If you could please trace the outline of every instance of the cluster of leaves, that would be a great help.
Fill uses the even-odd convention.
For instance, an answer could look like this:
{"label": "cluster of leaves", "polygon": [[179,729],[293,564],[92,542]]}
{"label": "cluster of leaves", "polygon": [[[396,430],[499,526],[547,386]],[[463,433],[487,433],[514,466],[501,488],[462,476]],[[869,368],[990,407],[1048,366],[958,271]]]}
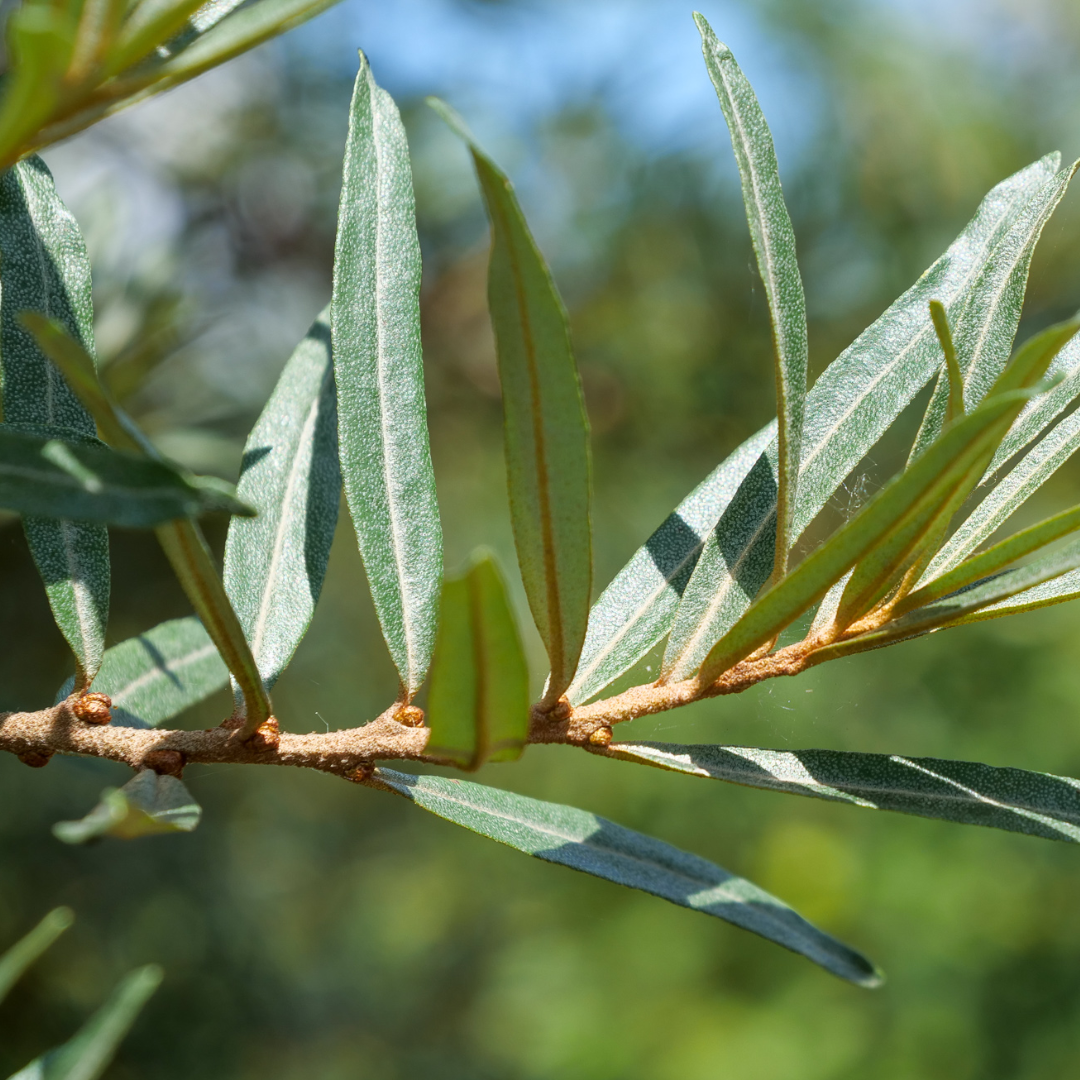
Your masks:
{"label": "cluster of leaves", "polygon": [[10,15],[7,25],[8,68],[0,101],[0,167],[8,167],[27,154],[84,128],[123,107],[180,84],[325,10],[336,0],[139,0],[133,4],[130,0],[24,0]]}
{"label": "cluster of leaves", "polygon": [[[540,702],[529,708],[527,667],[503,577],[491,555],[480,551],[462,578],[444,580],[441,530],[427,433],[419,318],[420,259],[408,147],[397,109],[361,57],[346,144],[332,300],[295,351],[248,441],[238,490],[186,474],[159,456],[96,377],[86,250],[40,159],[21,160],[0,178],[0,326],[5,422],[0,431],[0,505],[20,511],[58,623],[76,655],[77,677],[61,694],[108,693],[118,726],[157,726],[233,680],[238,738],[264,731],[272,716],[269,693],[308,628],[324,577],[343,489],[380,621],[401,685],[389,718],[430,727],[426,758],[468,769],[516,758],[530,739],[574,741],[599,754],[700,776],[1073,841],[1080,839],[1076,781],[967,763],[847,753],[611,742],[611,725],[866,649],[1080,596],[1080,543],[1058,544],[1080,526],[1080,510],[1069,510],[979,550],[1080,444],[1078,319],[1047,329],[1011,354],[1036,241],[1074,173],[1051,154],[995,187],[950,249],[807,389],[807,328],[802,284],[771,136],[755,96],[732,55],[698,16],[706,63],[730,130],[773,329],[778,418],[738,449],[677,507],[592,606],[588,427],[563,304],[506,176],[445,104],[431,103],[469,146],[492,229],[489,299],[501,378],[510,507],[521,577],[551,668]],[[873,964],[755,886],[709,862],[585,812],[462,781],[375,768],[355,778],[514,848],[748,927],[862,986],[881,981]],[[104,650],[109,582],[107,522],[154,527],[197,613]],[[938,379],[906,468],[796,566],[791,550],[837,489],[929,381]],[[178,780],[145,772],[59,835],[66,840],[193,827],[199,811]],[[666,640],[657,683],[594,703],[600,693]],[[220,578],[193,515],[214,508],[233,512]],[[779,635],[816,608],[803,640],[777,650]],[[412,703],[428,681],[426,718]]]}
{"label": "cluster of leaves", "polygon": [[[163,972],[155,965],[147,965],[131,972],[117,985],[108,999],[71,1039],[39,1056],[12,1076],[8,1080],[96,1080],[107,1068],[122,1040],[145,1004],[161,982]],[[0,956],[0,1002],[4,999],[14,985],[34,962],[73,924],[74,916],[70,908],[57,908],[49,913],[38,925]]]}

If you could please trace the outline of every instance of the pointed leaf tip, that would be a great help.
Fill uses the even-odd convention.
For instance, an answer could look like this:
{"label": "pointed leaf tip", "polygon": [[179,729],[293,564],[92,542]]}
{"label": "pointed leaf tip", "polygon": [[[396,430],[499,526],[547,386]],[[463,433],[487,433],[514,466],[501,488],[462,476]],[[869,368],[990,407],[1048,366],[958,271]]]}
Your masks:
{"label": "pointed leaf tip", "polygon": [[345,492],[382,630],[400,679],[402,698],[411,700],[427,675],[434,643],[442,573],[442,536],[428,437],[421,345],[419,299],[421,260],[416,230],[413,187],[406,137],[397,108],[363,63],[354,85],[336,238],[332,311],[332,338],[338,402],[340,465]]}

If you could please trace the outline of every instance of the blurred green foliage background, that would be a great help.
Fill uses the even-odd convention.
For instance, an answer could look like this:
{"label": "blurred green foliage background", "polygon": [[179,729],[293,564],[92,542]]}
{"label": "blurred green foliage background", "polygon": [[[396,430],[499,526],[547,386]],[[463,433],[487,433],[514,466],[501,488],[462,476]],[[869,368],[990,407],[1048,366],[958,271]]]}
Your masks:
{"label": "blurred green foliage background", "polygon": [[[49,835],[52,821],[80,816],[124,770],[103,762],[56,758],[44,772],[0,759],[0,942],[12,940],[58,902],[73,905],[80,921],[0,1011],[0,1075],[62,1039],[131,965],[158,960],[168,974],[108,1077],[441,1080],[789,1080],[1040,1080],[1076,1074],[1080,1052],[1080,852],[1063,844],[734,788],[590,758],[568,748],[531,747],[518,766],[488,766],[480,780],[584,807],[693,850],[755,880],[876,959],[890,979],[879,992],[860,991],[745,933],[639,894],[521,857],[377,792],[290,770],[191,767],[184,778],[207,812],[194,835],[68,849]],[[168,453],[197,468],[235,476],[243,440],[288,354],[328,296],[339,173],[357,45],[402,106],[412,141],[425,269],[424,328],[432,441],[451,568],[485,542],[512,568],[494,357],[484,298],[486,230],[464,152],[420,102],[431,91],[453,100],[514,177],[567,300],[594,433],[596,573],[601,588],[677,501],[773,411],[767,321],[722,118],[703,67],[689,10],[671,1],[349,0],[308,27],[149,105],[118,117],[45,154],[87,235],[94,261],[99,345],[113,387]],[[1051,149],[1080,154],[1080,11],[1072,0],[717,0],[703,10],[753,80],[774,130],[808,291],[812,372],[818,372],[943,250],[993,183]],[[1080,611],[1068,606],[926,638],[630,726],[636,737],[947,756],[1080,776]],[[395,688],[345,514],[313,630],[274,695],[282,724],[298,732],[359,724],[384,708]],[[0,709],[44,706],[71,669],[17,526],[0,526]],[[188,610],[151,535],[114,531],[113,642]],[[1022,336],[1080,307],[1080,195],[1073,193],[1050,224],[1035,262]],[[901,430],[863,462],[817,527],[835,524],[891,474],[917,421],[918,402]],[[1045,489],[1030,517],[1078,500],[1080,473],[1068,467]],[[228,708],[224,695],[184,719],[193,727],[215,724]],[[530,637],[537,689],[545,669],[537,640]]]}

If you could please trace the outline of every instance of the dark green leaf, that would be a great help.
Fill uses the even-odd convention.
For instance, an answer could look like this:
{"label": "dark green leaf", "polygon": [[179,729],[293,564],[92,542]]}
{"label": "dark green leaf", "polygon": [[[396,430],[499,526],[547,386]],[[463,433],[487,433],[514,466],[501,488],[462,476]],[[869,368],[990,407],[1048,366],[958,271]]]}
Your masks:
{"label": "dark green leaf", "polygon": [[30,429],[0,424],[0,507],[26,515],[66,519],[70,522],[97,521],[132,528],[148,528],[170,520],[214,510],[249,514],[253,511],[227,494],[228,486],[221,481],[203,485],[195,477],[186,477],[165,464],[113,450],[101,442],[76,435],[67,439],[38,434],[39,428]]}
{"label": "dark green leaf", "polygon": [[505,442],[512,523],[522,576],[533,617],[548,653],[551,670],[544,701],[552,704],[565,692],[573,679],[586,635],[591,590],[590,463],[588,429],[579,377],[571,349],[566,312],[546,264],[529,230],[509,179],[477,145],[459,117],[442,102],[430,103],[469,146],[491,224],[492,246],[488,291],[503,397]]}
{"label": "dark green leaf", "polygon": [[635,664],[669,632],[675,612],[706,541],[750,470],[776,436],[775,420],[741,445],[676,508],[638,551],[602,594],[590,611],[588,631],[575,677],[566,695],[573,706],[583,704]]}
{"label": "dark green leaf", "polygon": [[338,458],[336,402],[328,309],[321,314],[289,360],[266,407],[247,440],[237,495],[257,510],[258,516],[249,520],[232,519],[225,551],[224,583],[267,689],[271,688],[291,658],[310,623],[321,590],[337,519],[341,486]]}
{"label": "dark green leaf", "polygon": [[699,857],[576,808],[545,802],[465,781],[432,776],[416,776],[378,768],[373,779],[438,816],[535,857],[650,893],[679,905],[724,919],[795,951],[842,978],[869,988],[881,983],[881,975],[866,958],[805,921],[789,907],[751,883]]}
{"label": "dark green leaf", "polygon": [[778,433],[778,459],[776,576],[786,573],[788,553],[794,539],[792,526],[799,470],[807,379],[808,344],[805,299],[797,259],[794,233],[782,193],[778,166],[771,133],[753,90],[728,47],[720,42],[703,16],[695,13],[694,19],[701,34],[706,65],[727,122],[741,178],[742,190],[750,232],[770,311],[774,348],[774,369],[777,397]]}
{"label": "dark green leaf", "polygon": [[[18,319],[22,311],[38,311],[53,317],[93,355],[93,321],[89,259],[77,223],[59,198],[47,167],[37,157],[21,162],[0,175],[0,364],[3,374],[4,418],[8,423],[29,424],[95,436],[94,421]],[[110,581],[107,530],[102,524],[73,523],[29,517],[24,523],[30,548],[44,581],[56,622],[75,654],[77,664],[89,682],[101,661],[108,610]]]}
{"label": "dark green leaf", "polygon": [[[218,691],[228,683],[228,670],[201,622],[193,616],[164,622],[145,633],[129,639],[107,650],[100,669],[92,685],[93,691],[108,694],[112,701],[114,725],[137,727],[156,727]],[[73,684],[70,680],[58,695],[60,701],[72,692]]]}
{"label": "dark green leaf", "polygon": [[47,914],[38,925],[0,956],[0,1003],[5,998],[13,986],[25,972],[73,923],[74,915],[70,908],[59,907]]}
{"label": "dark green leaf", "polygon": [[13,1076],[9,1080],[97,1080],[111,1061],[117,1049],[144,1005],[160,984],[163,976],[158,965],[147,965],[132,972],[123,979],[108,1000],[70,1041],[37,1059]]}
{"label": "dark green leaf", "polygon": [[527,739],[529,723],[528,670],[515,620],[501,572],[490,553],[479,553],[465,576],[444,582],[439,627],[427,706],[427,722],[432,731],[425,753],[445,758],[465,768],[475,769],[486,761],[508,761],[519,757]]}
{"label": "dark green leaf", "polygon": [[376,84],[363,55],[352,100],[336,241],[332,311],[334,363],[339,407],[339,431],[342,480],[383,633],[401,680],[403,697],[410,701],[426,677],[434,647],[442,570],[442,537],[428,440],[420,333],[419,293],[421,270],[407,142],[395,104]]}
{"label": "dark green leaf", "polygon": [[157,773],[150,769],[142,769],[120,789],[108,788],[103,791],[100,803],[81,820],[60,822],[53,826],[53,834],[64,843],[79,844],[105,836],[127,839],[172,832],[190,832],[198,825],[202,811],[182,782],[174,777]]}
{"label": "dark green leaf", "polygon": [[822,750],[781,751],[735,746],[688,745],[649,743],[611,743],[610,755],[679,772],[752,786],[959,823],[979,825],[1054,839],[1080,842],[1080,781],[1013,768],[999,768],[970,762]]}

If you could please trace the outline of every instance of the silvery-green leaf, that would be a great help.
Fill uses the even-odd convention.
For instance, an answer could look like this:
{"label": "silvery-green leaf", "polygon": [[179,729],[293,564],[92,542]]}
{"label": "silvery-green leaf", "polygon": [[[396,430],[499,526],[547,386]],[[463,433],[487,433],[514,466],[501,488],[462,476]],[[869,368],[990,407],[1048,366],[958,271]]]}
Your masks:
{"label": "silvery-green leaf", "polygon": [[[1051,176],[1019,214],[1014,225],[975,280],[954,325],[958,360],[964,379],[964,407],[968,412],[981,401],[1008,360],[1021,316],[1031,260],[1045,224],[1061,200],[1077,168],[1076,164]],[[944,422],[949,394],[947,381],[938,383],[912,450],[912,459],[936,438]]]}
{"label": "silvery-green leaf", "polygon": [[[228,682],[228,669],[200,621],[194,616],[165,621],[145,633],[129,639],[107,650],[100,669],[92,685],[93,691],[108,694],[112,701],[114,725],[137,727],[156,727],[220,690]],[[74,689],[72,680],[59,691],[58,701],[67,697]]]}
{"label": "silvery-green leaf", "polygon": [[[704,684],[714,680],[770,640],[826,594],[829,588],[846,572],[927,503],[933,504],[974,468],[980,471],[1027,398],[1027,391],[1020,389],[990,396],[970,414],[958,420],[907,469],[874,495],[852,519],[839,529],[786,577],[757,599],[727,633],[723,635],[703,660],[698,677]],[[689,678],[696,672],[672,667],[670,679]]]}
{"label": "silvery-green leaf", "polygon": [[529,724],[528,668],[502,572],[490,553],[480,551],[465,576],[444,581],[439,627],[426,712],[431,733],[425,753],[448,760],[464,768],[475,769],[486,761],[505,761],[518,759],[527,740]]}
{"label": "silvery-green leaf", "polygon": [[1080,843],[1080,780],[1006,767],[995,767],[971,762],[823,750],[782,751],[738,746],[688,745],[645,742],[610,744],[609,755],[683,773],[756,787],[960,823],[979,825],[1053,839]]}
{"label": "silvery-green leaf", "polygon": [[291,658],[310,623],[321,590],[337,520],[341,485],[338,458],[336,401],[328,309],[319,316],[286,365],[270,399],[246,442],[237,495],[257,511],[256,518],[231,520],[226,546],[224,568],[224,586],[236,611],[265,685],[270,689]]}
{"label": "silvery-green leaf", "polygon": [[934,579],[925,586],[909,594],[893,607],[892,612],[897,616],[946,596],[996,574],[1018,560],[1080,528],[1080,507],[1074,507],[1018,532]]}
{"label": "silvery-green leaf", "polygon": [[996,602],[987,604],[972,612],[964,615],[956,620],[956,625],[960,625],[1022,613],[1068,601],[1080,597],[1080,570],[1073,570]]}
{"label": "silvery-green leaf", "polygon": [[590,611],[588,630],[575,678],[566,695],[573,706],[583,704],[635,664],[669,632],[674,613],[701,553],[703,544],[747,475],[775,436],[775,420],[742,444],[684,499],[636,553],[595,603]]}
{"label": "silvery-green leaf", "polygon": [[1035,439],[1080,396],[1080,335],[1071,341],[1062,349],[1048,373],[1049,377],[1058,381],[1048,391],[1029,402],[1002,442],[983,479],[984,484],[997,474],[1005,463]]}
{"label": "silvery-green leaf", "polygon": [[150,528],[163,522],[215,510],[246,513],[252,512],[229,494],[229,486],[221,481],[206,484],[165,464],[119,452],[94,439],[69,432],[67,438],[44,434],[53,429],[38,426],[0,424],[0,507],[33,517],[102,522],[132,528]]}
{"label": "silvery-green leaf", "polygon": [[523,582],[533,617],[549,657],[550,673],[543,701],[552,705],[572,683],[585,640],[591,596],[590,452],[588,427],[579,375],[571,347],[567,314],[548,267],[530,231],[509,178],[478,146],[459,116],[444,104],[429,98],[429,103],[468,144],[491,225],[492,243],[488,282],[488,301],[494,331],[503,404],[505,446],[511,519]]}
{"label": "silvery-green leaf", "polygon": [[752,87],[727,46],[719,41],[703,15],[695,14],[707,67],[726,120],[741,178],[743,198],[753,244],[770,311],[774,350],[774,371],[777,395],[778,451],[776,574],[786,573],[789,550],[793,541],[792,526],[800,464],[802,432],[807,382],[808,342],[805,297],[797,260],[794,233],[781,188],[778,165],[771,133]]}
{"label": "silvery-green leaf", "polygon": [[[1030,601],[1037,587],[1071,576],[1071,572],[1080,565],[1080,542],[1075,540],[1058,551],[1044,556],[1024,566],[996,575],[985,582],[924,606],[885,624],[878,630],[845,639],[814,652],[812,659],[814,664],[881,647],[937,630],[1012,612],[1005,606],[993,615],[983,614],[993,606],[1019,596],[1028,596]],[[1027,606],[1043,606],[1054,599],[1048,599]]]}
{"label": "silvery-green leaf", "polygon": [[[34,156],[0,174],[0,366],[2,370],[4,419],[10,423],[28,423],[95,436],[94,421],[18,319],[22,311],[37,311],[58,320],[93,356],[93,320],[89,261],[78,224],[59,198],[47,167]],[[74,652],[79,669],[89,682],[101,661],[108,610],[110,581],[107,531],[104,525],[26,518],[25,525],[29,545],[44,582],[56,622]]]}
{"label": "silvery-green leaf", "polygon": [[79,844],[105,836],[127,839],[172,832],[190,832],[198,825],[202,811],[183,783],[174,777],[157,773],[150,769],[142,769],[120,789],[108,788],[103,791],[99,804],[80,820],[59,822],[53,826],[53,834],[64,843]]}
{"label": "silvery-green leaf", "polygon": [[338,399],[341,475],[377,613],[406,698],[411,699],[426,677],[434,644],[442,573],[442,538],[428,438],[420,334],[419,295],[421,264],[415,221],[413,187],[406,139],[396,105],[376,84],[363,54],[351,105],[335,253],[332,316],[333,355]]}
{"label": "silvery-green leaf", "polygon": [[73,923],[74,915],[70,908],[58,907],[45,916],[30,932],[0,955],[0,1001],[4,1000],[12,987],[24,973]]}
{"label": "silvery-green leaf", "polygon": [[726,920],[799,953],[836,975],[867,988],[881,984],[882,976],[866,958],[810,924],[789,907],[751,883],[699,857],[576,808],[533,799],[473,783],[434,776],[417,776],[378,768],[372,779],[434,814],[532,856],[664,898],[670,902]]}
{"label": "silvery-green leaf", "polygon": [[[974,218],[942,257],[868,329],[825,370],[808,395],[803,433],[803,452],[794,522],[795,536],[809,525],[843,481],[941,365],[941,353],[929,313],[929,300],[939,299],[954,324],[964,310],[970,289],[997,249],[1017,228],[1023,209],[1058,171],[1060,155],[1051,154],[997,185],[982,202]],[[768,462],[750,471],[734,501],[744,509],[741,514],[726,513],[708,539],[677,611],[665,662],[668,670],[695,670],[711,646],[741,616],[768,577],[774,558],[775,526],[776,444],[768,450]]]}
{"label": "silvery-green leaf", "polygon": [[144,1005],[160,984],[164,973],[158,965],[147,965],[132,972],[123,979],[106,1002],[68,1042],[46,1053],[12,1076],[8,1080],[97,1080],[110,1063],[117,1049]]}
{"label": "silvery-green leaf", "polygon": [[1001,525],[1060,468],[1068,461],[1080,446],[1080,412],[1073,412],[1049,431],[1017,464],[996,483],[985,483],[975,490],[974,495],[983,497],[971,513],[959,526],[932,562],[923,576],[922,583],[928,582],[958,565],[994,534]]}

